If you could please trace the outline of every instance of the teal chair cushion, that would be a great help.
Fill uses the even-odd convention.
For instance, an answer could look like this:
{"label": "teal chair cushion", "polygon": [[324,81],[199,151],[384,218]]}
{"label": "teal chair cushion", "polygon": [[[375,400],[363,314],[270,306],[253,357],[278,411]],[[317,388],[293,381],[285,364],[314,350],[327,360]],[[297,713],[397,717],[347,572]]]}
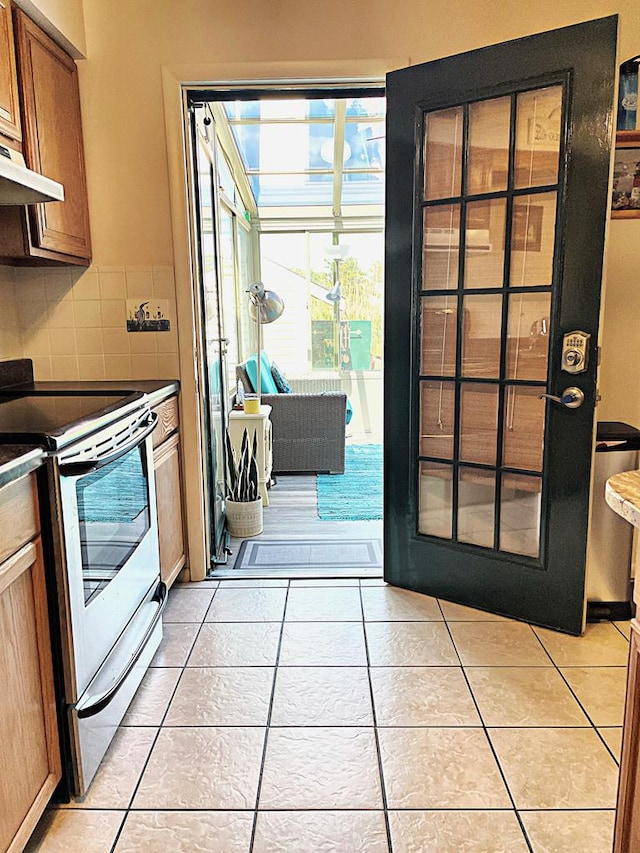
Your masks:
{"label": "teal chair cushion", "polygon": [[261,388],[257,390],[257,358],[255,354],[249,357],[246,362],[246,368],[247,374],[256,393],[273,394],[278,394],[278,389],[272,375],[269,360],[265,352],[261,351],[261,377],[260,375]]}

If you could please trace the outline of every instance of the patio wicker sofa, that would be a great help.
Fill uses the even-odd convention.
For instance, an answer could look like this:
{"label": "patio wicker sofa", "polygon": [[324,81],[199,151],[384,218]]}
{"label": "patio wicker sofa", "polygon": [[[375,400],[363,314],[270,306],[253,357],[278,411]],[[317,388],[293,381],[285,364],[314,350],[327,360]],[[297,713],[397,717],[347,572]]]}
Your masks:
{"label": "patio wicker sofa", "polygon": [[[345,424],[347,396],[344,392],[332,391],[317,393],[261,393],[261,403],[272,407],[271,418],[272,425],[273,473],[343,473],[345,466]],[[246,393],[253,393],[254,389],[248,376],[245,364],[236,365],[236,376],[241,382]]]}

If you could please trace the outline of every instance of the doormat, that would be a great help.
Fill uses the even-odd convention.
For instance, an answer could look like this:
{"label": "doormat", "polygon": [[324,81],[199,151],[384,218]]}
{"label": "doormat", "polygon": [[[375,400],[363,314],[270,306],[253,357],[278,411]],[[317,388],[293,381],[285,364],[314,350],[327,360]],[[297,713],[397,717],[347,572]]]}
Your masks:
{"label": "doormat", "polygon": [[365,445],[348,445],[345,450],[345,473],[340,475],[319,474],[316,479],[318,507],[318,516],[323,520],[331,521],[354,520],[374,520],[383,518],[383,463],[382,444],[367,444]]}
{"label": "doormat", "polygon": [[317,540],[274,540],[256,541],[246,540],[242,542],[234,566],[234,570],[243,569],[259,570],[264,569],[303,570],[334,569],[340,571],[351,571],[355,569],[380,569],[382,565],[381,539],[368,539],[333,541],[319,539]]}

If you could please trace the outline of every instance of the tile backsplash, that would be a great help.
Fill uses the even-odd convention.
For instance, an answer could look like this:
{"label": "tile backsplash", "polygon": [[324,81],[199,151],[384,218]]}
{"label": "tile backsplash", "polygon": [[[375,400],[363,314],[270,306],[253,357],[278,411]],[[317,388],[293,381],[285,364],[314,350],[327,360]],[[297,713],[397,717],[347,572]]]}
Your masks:
{"label": "tile backsplash", "polygon": [[[77,380],[179,378],[178,343],[174,276],[172,266],[134,266],[120,267],[95,265],[86,270],[75,268],[19,268],[0,266],[0,358],[32,357],[36,380]],[[127,333],[127,298],[161,298],[167,306],[171,329],[167,332]]]}

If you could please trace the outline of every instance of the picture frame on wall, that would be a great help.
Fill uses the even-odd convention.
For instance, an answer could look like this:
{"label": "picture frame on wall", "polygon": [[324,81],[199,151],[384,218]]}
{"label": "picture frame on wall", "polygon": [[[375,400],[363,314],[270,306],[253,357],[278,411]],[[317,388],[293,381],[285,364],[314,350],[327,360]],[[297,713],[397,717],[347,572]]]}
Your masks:
{"label": "picture frame on wall", "polygon": [[618,131],[616,135],[613,182],[611,205],[611,218],[640,218],[640,131]]}

